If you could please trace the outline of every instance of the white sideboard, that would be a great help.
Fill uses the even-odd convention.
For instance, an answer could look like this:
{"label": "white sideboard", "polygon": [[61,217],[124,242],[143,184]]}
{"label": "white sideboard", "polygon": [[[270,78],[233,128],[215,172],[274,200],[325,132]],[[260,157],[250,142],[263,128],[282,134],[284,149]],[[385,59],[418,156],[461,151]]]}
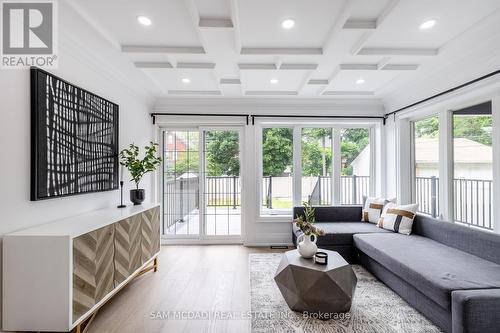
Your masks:
{"label": "white sideboard", "polygon": [[138,206],[129,206],[125,208],[107,208],[41,225],[5,235],[3,242],[3,329],[9,331],[58,331],[67,332],[80,325],[92,315],[96,313],[97,309],[133,278],[153,263],[156,270],[156,258],[160,249],[160,208],[158,204],[145,204]]}

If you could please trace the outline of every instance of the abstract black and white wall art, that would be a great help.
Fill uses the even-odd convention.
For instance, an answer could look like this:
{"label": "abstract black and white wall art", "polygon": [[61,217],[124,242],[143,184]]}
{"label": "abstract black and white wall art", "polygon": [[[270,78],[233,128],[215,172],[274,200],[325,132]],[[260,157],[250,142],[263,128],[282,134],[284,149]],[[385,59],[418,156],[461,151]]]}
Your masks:
{"label": "abstract black and white wall art", "polygon": [[39,200],[85,193],[118,189],[118,105],[113,103],[38,68],[31,68],[31,200]]}

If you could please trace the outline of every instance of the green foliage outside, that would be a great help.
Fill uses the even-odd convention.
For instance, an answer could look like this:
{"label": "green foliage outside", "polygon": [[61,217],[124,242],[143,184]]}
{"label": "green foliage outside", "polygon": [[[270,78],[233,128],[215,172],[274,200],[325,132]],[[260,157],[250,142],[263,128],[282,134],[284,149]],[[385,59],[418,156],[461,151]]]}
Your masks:
{"label": "green foliage outside", "polygon": [[[239,137],[237,131],[208,131],[205,136],[206,144],[206,171],[208,176],[238,176],[240,172],[239,153]],[[173,165],[169,165],[167,160],[167,172],[173,174],[177,177],[187,172],[197,173],[199,169],[199,155],[198,151],[191,151],[187,152],[177,152],[177,159]],[[190,147],[197,146],[191,142]]]}
{"label": "green foliage outside", "polygon": [[[206,152],[207,160],[206,167],[208,176],[237,176],[240,172],[238,131],[208,131],[206,135]],[[263,176],[283,176],[285,172],[292,171],[293,161],[293,128],[265,128],[263,131],[262,142]],[[302,133],[302,176],[309,176],[332,175],[331,128],[303,128]],[[369,143],[369,130],[360,128],[358,129],[345,129],[341,131],[342,174],[347,175],[353,174],[350,164]],[[167,162],[167,171],[178,176],[187,172],[197,172],[199,165],[198,151],[179,152],[175,164],[169,167]]]}
{"label": "green foliage outside", "polygon": [[349,129],[343,129],[341,132],[341,154],[342,164],[341,175],[346,176],[353,174],[352,163],[355,159],[363,150],[369,143],[369,130],[362,128],[353,128]]}
{"label": "green foliage outside", "polygon": [[324,176],[332,174],[332,161],[331,138],[331,129],[327,128],[304,128],[302,131],[302,176]]}
{"label": "green foliage outside", "polygon": [[293,128],[265,128],[263,131],[262,146],[263,172],[263,176],[281,176],[288,167],[292,171],[293,147]]}
{"label": "green foliage outside", "polygon": [[[463,115],[456,115],[453,117],[454,137],[457,138],[466,138],[485,145],[492,146],[492,140],[491,131],[492,125],[492,117],[488,115],[484,116],[474,115],[475,116]],[[417,138],[437,138],[439,134],[439,122],[438,117],[431,117],[415,122],[415,132]]]}

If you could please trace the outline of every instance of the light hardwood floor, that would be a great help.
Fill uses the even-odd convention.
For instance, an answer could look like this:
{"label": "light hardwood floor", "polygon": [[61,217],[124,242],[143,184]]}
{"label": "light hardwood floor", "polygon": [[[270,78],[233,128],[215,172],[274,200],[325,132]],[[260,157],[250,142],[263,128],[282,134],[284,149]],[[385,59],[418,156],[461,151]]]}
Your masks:
{"label": "light hardwood floor", "polygon": [[[159,269],[157,273],[150,272],[134,280],[114,297],[102,308],[89,328],[90,333],[165,332],[173,333],[182,332],[250,332],[250,320],[240,314],[250,311],[249,277],[248,268],[248,254],[259,252],[280,252],[284,250],[272,250],[268,247],[252,248],[235,245],[205,245],[201,246],[162,246],[159,258]],[[195,320],[179,319],[160,319],[166,314],[179,313],[185,315],[201,315],[214,314],[210,319]],[[227,316],[236,316],[228,320]],[[152,319],[153,313],[157,319]]]}

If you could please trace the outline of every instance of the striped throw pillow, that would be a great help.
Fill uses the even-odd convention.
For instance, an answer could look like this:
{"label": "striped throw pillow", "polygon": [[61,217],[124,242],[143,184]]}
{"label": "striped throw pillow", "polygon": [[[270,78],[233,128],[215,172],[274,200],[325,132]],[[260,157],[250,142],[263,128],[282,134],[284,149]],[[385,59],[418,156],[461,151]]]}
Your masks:
{"label": "striped throw pillow", "polygon": [[379,220],[377,226],[384,229],[407,235],[411,234],[413,222],[418,206],[418,204],[401,205],[397,205],[393,203],[388,203],[385,207]]}
{"label": "striped throw pillow", "polygon": [[362,221],[366,222],[377,223],[381,215],[385,205],[388,201],[382,198],[368,197],[365,201],[363,210]]}

